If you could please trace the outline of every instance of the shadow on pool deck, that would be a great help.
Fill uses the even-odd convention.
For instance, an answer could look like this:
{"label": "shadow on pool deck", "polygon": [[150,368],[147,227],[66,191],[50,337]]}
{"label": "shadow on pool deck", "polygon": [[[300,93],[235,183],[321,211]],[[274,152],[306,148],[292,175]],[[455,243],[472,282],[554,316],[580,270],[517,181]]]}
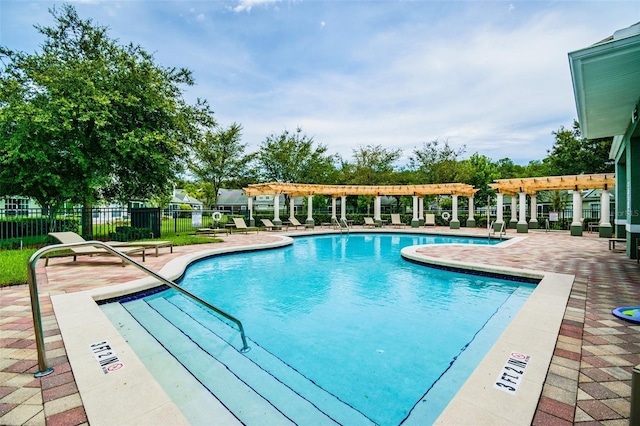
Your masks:
{"label": "shadow on pool deck", "polygon": [[[420,253],[441,259],[571,274],[576,277],[533,424],[539,425],[590,424],[628,424],[631,389],[631,373],[633,366],[640,364],[640,327],[616,318],[611,313],[611,309],[625,305],[640,305],[640,266],[622,253],[608,250],[608,241],[588,232],[581,237],[570,237],[567,232],[532,231],[526,234],[517,234],[511,229],[506,236],[527,236],[524,240],[500,251],[482,246],[448,246],[445,250],[437,246],[421,248]],[[144,277],[143,273],[130,266],[122,268],[116,258],[89,258],[73,263],[67,258],[53,259],[45,270],[43,261],[38,263],[37,271],[48,361],[55,367],[55,373],[37,380],[32,375],[38,370],[28,288],[24,285],[0,288],[0,424],[71,425],[87,423],[84,407],[73,376],[49,296],[122,283]],[[160,257],[148,256],[145,265],[156,271],[176,257],[210,248],[219,248],[274,241],[276,233],[261,232],[257,234],[227,236],[224,243],[175,247],[173,255],[161,250]],[[440,227],[420,230],[433,233],[488,235],[485,229],[462,229],[455,231]]]}

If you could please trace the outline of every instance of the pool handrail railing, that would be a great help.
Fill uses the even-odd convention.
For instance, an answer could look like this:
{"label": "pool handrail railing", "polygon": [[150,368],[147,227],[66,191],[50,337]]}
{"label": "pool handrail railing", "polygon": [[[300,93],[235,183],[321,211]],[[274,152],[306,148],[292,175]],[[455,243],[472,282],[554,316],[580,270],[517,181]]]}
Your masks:
{"label": "pool handrail railing", "polygon": [[130,263],[148,275],[149,275],[171,288],[172,288],[196,302],[208,308],[231,321],[237,325],[242,339],[243,346],[240,352],[245,353],[251,349],[247,344],[245,332],[241,321],[181,287],[172,281],[165,278],[109,245],[100,241],[85,241],[87,242],[69,243],[52,245],[44,247],[35,252],[30,258],[28,262],[28,279],[35,336],[38,359],[38,371],[33,375],[36,377],[42,377],[51,373],[55,370],[47,365],[46,352],[45,348],[40,306],[38,295],[37,281],[35,267],[37,262],[41,256],[49,252],[62,250],[72,247],[90,246],[103,248],[113,255],[120,258],[125,261]]}
{"label": "pool handrail railing", "polygon": [[340,230],[341,234],[342,233],[343,229],[346,229],[347,233],[350,233],[350,228],[348,223],[346,219],[345,218],[341,218],[338,223]]}

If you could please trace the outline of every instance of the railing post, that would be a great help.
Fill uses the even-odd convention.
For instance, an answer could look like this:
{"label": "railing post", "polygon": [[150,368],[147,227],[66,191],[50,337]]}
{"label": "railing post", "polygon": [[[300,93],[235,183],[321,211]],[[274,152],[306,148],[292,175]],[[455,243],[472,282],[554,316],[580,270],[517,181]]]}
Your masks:
{"label": "railing post", "polygon": [[173,289],[219,314],[236,324],[241,335],[243,346],[239,352],[245,353],[249,351],[250,347],[248,346],[244,328],[241,321],[181,287],[150,269],[139,263],[105,243],[98,241],[86,241],[84,242],[61,244],[43,247],[35,252],[30,258],[28,262],[28,282],[30,294],[32,312],[38,359],[38,365],[39,371],[34,374],[35,377],[42,377],[54,372],[53,368],[47,367],[47,363],[45,346],[37,284],[36,272],[35,270],[37,262],[42,255],[49,252],[71,247],[93,246],[103,248],[108,252],[130,263],[137,268]]}
{"label": "railing post", "polygon": [[30,293],[31,305],[35,336],[38,360],[38,371],[33,376],[37,378],[51,374],[55,370],[47,365],[46,352],[45,347],[40,308],[39,298],[38,294],[35,267],[37,260],[40,256],[40,252],[36,252],[30,259],[28,267],[28,281]]}

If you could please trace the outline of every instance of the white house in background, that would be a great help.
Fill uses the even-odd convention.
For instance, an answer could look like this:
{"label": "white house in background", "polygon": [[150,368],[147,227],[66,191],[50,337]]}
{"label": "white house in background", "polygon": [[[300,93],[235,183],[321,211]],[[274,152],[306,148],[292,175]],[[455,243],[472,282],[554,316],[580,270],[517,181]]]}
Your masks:
{"label": "white house in background", "polygon": [[[244,213],[248,210],[248,198],[242,189],[220,189],[218,195],[217,205],[216,209],[222,212],[231,214]],[[274,195],[257,195],[253,202],[253,208],[255,212],[272,212],[274,203]],[[294,207],[297,211],[303,208],[303,197],[294,197]],[[285,201],[285,195],[279,194],[279,206],[284,209]]]}
{"label": "white house in background", "polygon": [[172,198],[167,209],[172,210],[179,210],[181,205],[188,205],[194,210],[203,210],[203,203],[197,199],[188,195],[181,189],[174,189]]}
{"label": "white house in background", "polygon": [[[8,216],[29,216],[29,209],[39,209],[41,206],[34,200],[30,198],[17,196],[7,196],[9,197],[0,198],[0,210],[3,210],[3,213]],[[39,214],[39,210],[37,213]]]}

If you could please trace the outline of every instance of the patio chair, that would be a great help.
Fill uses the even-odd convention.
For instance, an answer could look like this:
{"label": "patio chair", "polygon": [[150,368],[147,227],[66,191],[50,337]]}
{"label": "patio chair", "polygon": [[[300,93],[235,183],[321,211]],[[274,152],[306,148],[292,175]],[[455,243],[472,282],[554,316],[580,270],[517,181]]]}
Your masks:
{"label": "patio chair", "polygon": [[256,231],[257,234],[259,232],[259,228],[255,227],[248,227],[245,222],[243,218],[233,218],[233,219],[236,229],[243,231],[244,233],[248,233],[250,231]]}
{"label": "patio chair", "polygon": [[364,217],[364,226],[366,227],[370,227],[375,228],[376,226],[376,224],[372,217]]}
{"label": "patio chair", "polygon": [[[109,255],[113,256],[113,254],[104,248],[91,246],[71,247],[65,248],[69,251],[65,253],[56,253],[51,255],[47,255],[45,259],[45,266],[48,266],[49,257],[73,257],[74,263],[77,259],[77,256],[86,255],[92,256],[95,255]],[[86,242],[85,238],[74,232],[66,231],[68,232],[52,232],[47,234],[64,244],[71,243],[77,243]],[[127,254],[141,253],[143,262],[145,261],[145,247],[135,246],[134,245],[125,247],[121,246],[114,249],[122,253]],[[122,266],[126,266],[126,261],[122,259]]]}
{"label": "patio chair", "polygon": [[391,226],[395,226],[396,227],[401,226],[403,227],[407,225],[400,220],[400,214],[391,214]]}
{"label": "patio chair", "polygon": [[427,226],[436,226],[435,219],[435,214],[425,214],[425,221],[424,225]]}
{"label": "patio chair", "polygon": [[299,222],[296,218],[292,216],[292,217],[289,218],[289,223],[290,221],[291,226],[295,227],[296,230],[298,226],[303,227],[306,229],[307,227],[306,225]]}
{"label": "patio chair", "polygon": [[280,229],[275,225],[272,223],[270,219],[260,219],[264,226],[266,228],[270,231],[276,231]]}

